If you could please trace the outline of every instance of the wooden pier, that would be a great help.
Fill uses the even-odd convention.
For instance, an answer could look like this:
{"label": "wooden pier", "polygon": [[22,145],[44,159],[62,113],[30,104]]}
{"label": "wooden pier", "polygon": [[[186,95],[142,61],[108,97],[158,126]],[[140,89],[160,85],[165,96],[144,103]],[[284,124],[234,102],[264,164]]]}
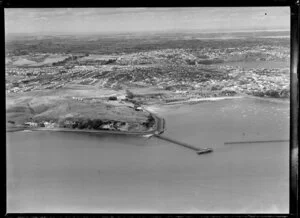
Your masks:
{"label": "wooden pier", "polygon": [[172,143],[177,144],[179,145],[190,149],[196,151],[196,153],[200,155],[201,154],[209,153],[213,151],[211,148],[198,148],[183,142],[178,141],[165,136],[155,134],[154,136],[158,138]]}

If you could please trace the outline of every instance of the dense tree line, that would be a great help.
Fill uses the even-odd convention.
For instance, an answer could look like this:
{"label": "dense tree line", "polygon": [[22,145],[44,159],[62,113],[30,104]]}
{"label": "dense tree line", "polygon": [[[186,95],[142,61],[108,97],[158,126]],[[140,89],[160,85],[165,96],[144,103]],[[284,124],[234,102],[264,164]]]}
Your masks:
{"label": "dense tree line", "polygon": [[[83,129],[102,130],[119,130],[119,128],[126,125],[126,122],[118,121],[105,121],[98,119],[84,119],[70,120],[71,119],[68,120],[60,121],[59,126],[63,128],[78,129]],[[151,127],[155,124],[155,119],[151,116],[153,115],[149,115],[146,122],[142,123],[146,128],[150,128]],[[104,125],[108,125],[110,126],[109,128],[105,127],[104,126]]]}
{"label": "dense tree line", "polygon": [[125,122],[117,121],[105,121],[98,119],[80,119],[76,120],[72,120],[74,121],[68,120],[64,120],[66,121],[61,122],[60,126],[64,128],[81,129],[87,129],[102,130],[106,128],[103,128],[103,125],[110,124],[116,129],[121,126],[126,124]]}
{"label": "dense tree line", "polygon": [[146,122],[143,123],[143,125],[147,128],[149,128],[153,126],[155,122],[155,120],[151,114],[149,114]]}

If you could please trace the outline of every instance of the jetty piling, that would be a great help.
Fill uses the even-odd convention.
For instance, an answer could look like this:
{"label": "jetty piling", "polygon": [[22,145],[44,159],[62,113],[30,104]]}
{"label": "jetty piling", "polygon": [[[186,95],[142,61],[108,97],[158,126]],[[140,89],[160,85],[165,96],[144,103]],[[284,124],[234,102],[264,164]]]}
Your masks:
{"label": "jetty piling", "polygon": [[212,152],[213,150],[210,148],[198,148],[183,142],[178,141],[165,136],[155,134],[154,136],[160,139],[176,144],[190,149],[196,151],[196,152],[198,155]]}

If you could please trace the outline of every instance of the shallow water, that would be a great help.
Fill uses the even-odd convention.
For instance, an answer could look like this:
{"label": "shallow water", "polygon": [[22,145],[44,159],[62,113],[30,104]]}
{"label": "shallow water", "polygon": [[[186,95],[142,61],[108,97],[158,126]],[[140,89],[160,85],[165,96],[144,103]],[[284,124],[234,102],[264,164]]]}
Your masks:
{"label": "shallow water", "polygon": [[51,132],[16,132],[7,134],[7,210],[12,213],[23,212],[70,212],[74,213],[129,212],[206,213],[232,213],[236,212],[257,213],[263,212],[272,213],[287,213],[289,204],[289,143],[278,143],[223,145],[229,141],[289,139],[289,104],[246,98],[202,103],[191,105],[161,107],[156,113],[166,118],[167,129],[164,135],[201,147],[212,147],[215,152],[199,156],[192,150],[155,138],[147,139],[142,137],[82,134]]}

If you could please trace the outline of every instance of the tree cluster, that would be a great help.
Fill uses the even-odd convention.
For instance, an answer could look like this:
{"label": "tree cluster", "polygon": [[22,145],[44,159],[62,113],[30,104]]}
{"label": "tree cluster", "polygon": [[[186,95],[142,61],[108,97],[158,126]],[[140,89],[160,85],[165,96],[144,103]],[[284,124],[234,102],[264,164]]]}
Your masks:
{"label": "tree cluster", "polygon": [[60,126],[64,128],[79,129],[87,129],[100,130],[104,130],[108,128],[104,128],[103,125],[107,125],[107,124],[111,125],[112,129],[118,130],[119,127],[126,125],[126,123],[121,121],[105,121],[98,119],[79,119],[75,120],[66,120],[62,122],[61,122]]}

